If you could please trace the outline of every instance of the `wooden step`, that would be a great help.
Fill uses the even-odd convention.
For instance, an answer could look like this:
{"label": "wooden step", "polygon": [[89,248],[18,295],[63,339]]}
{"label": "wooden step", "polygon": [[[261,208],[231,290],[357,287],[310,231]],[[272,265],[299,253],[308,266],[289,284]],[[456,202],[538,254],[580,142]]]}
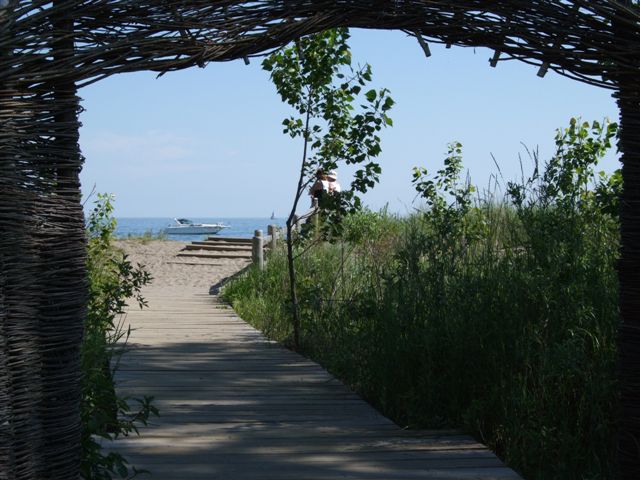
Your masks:
{"label": "wooden step", "polygon": [[233,245],[203,244],[201,243],[195,244],[195,242],[192,244],[186,245],[183,250],[196,250],[217,251],[240,252],[251,252],[251,245],[245,245],[239,246]]}
{"label": "wooden step", "polygon": [[177,257],[187,257],[217,259],[251,259],[251,253],[196,253],[192,253],[182,252],[177,254]]}
{"label": "wooden step", "polygon": [[219,242],[211,241],[194,241],[190,243],[193,245],[211,245],[220,246],[239,247],[250,248],[252,244],[243,242],[229,242],[223,241]]}
{"label": "wooden step", "polygon": [[253,239],[249,238],[237,237],[215,237],[211,236],[207,238],[207,241],[212,242],[229,242],[247,244],[251,244]]}

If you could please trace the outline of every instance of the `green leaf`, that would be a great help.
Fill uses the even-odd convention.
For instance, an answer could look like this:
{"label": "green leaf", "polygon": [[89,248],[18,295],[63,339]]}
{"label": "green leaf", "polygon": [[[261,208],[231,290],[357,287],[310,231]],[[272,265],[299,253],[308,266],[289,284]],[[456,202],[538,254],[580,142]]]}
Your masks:
{"label": "green leaf", "polygon": [[365,93],[365,95],[366,99],[370,102],[372,102],[376,99],[377,93],[375,89],[372,89]]}
{"label": "green leaf", "polygon": [[128,468],[123,463],[119,463],[117,466],[117,472],[120,476],[122,478],[126,478],[128,475]]}

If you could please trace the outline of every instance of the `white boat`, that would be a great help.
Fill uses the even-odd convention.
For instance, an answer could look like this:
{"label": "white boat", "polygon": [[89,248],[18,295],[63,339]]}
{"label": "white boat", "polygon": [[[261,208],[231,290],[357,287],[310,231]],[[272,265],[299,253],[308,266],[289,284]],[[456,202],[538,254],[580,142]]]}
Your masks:
{"label": "white boat", "polygon": [[209,224],[195,223],[188,219],[182,218],[174,218],[176,224],[168,226],[163,230],[167,234],[178,234],[182,235],[187,234],[215,234],[225,228],[229,228],[229,226],[219,223]]}

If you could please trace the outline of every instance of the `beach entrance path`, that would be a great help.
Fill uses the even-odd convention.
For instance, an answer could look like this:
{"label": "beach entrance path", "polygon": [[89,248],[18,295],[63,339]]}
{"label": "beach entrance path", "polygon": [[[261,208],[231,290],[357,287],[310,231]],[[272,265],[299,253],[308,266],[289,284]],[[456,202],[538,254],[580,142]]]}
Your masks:
{"label": "beach entrance path", "polygon": [[381,415],[318,365],[268,340],[236,315],[233,310],[200,288],[160,286],[145,290],[150,308],[143,310],[131,309],[128,318],[134,329],[130,341],[133,348],[123,359],[117,378],[119,393],[134,396],[153,395],[162,416],[154,418],[149,426],[141,429],[141,436],[118,439],[112,448],[122,453],[133,466],[149,470],[153,480],[222,479],[226,480],[433,479],[518,479],[517,475],[501,463],[490,451],[467,436],[445,431],[422,432],[403,430]]}

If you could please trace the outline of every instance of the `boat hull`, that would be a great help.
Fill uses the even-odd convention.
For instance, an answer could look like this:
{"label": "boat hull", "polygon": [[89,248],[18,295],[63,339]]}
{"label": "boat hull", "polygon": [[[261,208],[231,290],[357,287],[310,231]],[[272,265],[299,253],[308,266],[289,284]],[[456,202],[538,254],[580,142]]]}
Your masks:
{"label": "boat hull", "polygon": [[171,234],[188,235],[192,234],[194,235],[211,234],[215,234],[221,231],[225,226],[210,225],[212,226],[202,225],[204,226],[185,226],[165,227],[165,233],[171,235]]}

